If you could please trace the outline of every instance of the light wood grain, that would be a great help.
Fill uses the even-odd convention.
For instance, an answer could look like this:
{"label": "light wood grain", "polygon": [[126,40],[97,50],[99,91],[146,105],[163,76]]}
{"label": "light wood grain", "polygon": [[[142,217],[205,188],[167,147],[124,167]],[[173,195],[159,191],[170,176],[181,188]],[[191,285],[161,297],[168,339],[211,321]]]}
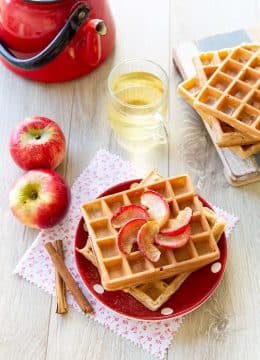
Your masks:
{"label": "light wood grain", "polygon": [[[0,243],[1,279],[2,293],[0,299],[0,359],[17,360],[40,359],[64,359],[123,360],[152,359],[148,354],[78,313],[71,311],[63,318],[55,314],[55,301],[38,289],[13,275],[12,271],[19,259],[32,242],[37,232],[26,229],[13,219],[8,209],[8,193],[10,185],[21,172],[12,162],[8,153],[8,139],[14,124],[25,116],[39,114],[51,117],[61,125],[68,141],[68,152],[66,160],[59,170],[71,184],[87,165],[98,148],[105,147],[134,162],[144,170],[157,166],[162,175],[186,172],[190,174],[202,195],[211,202],[223,207],[239,216],[241,221],[229,245],[229,258],[227,271],[222,283],[212,298],[197,311],[187,316],[168,355],[168,359],[205,359],[209,360],[250,359],[260,358],[259,340],[260,336],[260,269],[259,265],[260,251],[259,244],[260,184],[254,184],[238,189],[229,186],[224,177],[221,164],[202,124],[193,110],[180,99],[176,92],[176,86],[181,79],[171,63],[172,44],[197,37],[206,36],[218,31],[223,32],[242,26],[254,25],[260,18],[260,9],[258,0],[229,1],[223,0],[214,1],[166,0],[160,2],[153,0],[132,1],[110,0],[117,24],[117,44],[114,54],[96,71],[87,77],[69,83],[48,85],[33,83],[20,78],[9,72],[1,64],[0,101],[1,114],[0,121],[1,186],[0,199],[0,223],[2,238]],[[164,146],[148,154],[137,157],[119,147],[107,121],[105,104],[106,98],[106,80],[111,67],[120,60],[134,57],[143,57],[158,61],[170,74],[170,146]]]}
{"label": "light wood grain", "polygon": [[[181,329],[176,338],[175,345],[169,351],[169,358],[182,359],[255,359],[260,357],[260,349],[257,344],[260,331],[260,319],[258,309],[260,301],[259,285],[260,281],[259,272],[260,268],[258,260],[260,253],[258,224],[260,216],[260,183],[246,186],[240,189],[236,189],[228,185],[222,173],[222,166],[213,146],[196,114],[176,93],[176,87],[181,78],[174,70],[172,78],[172,85],[173,112],[175,116],[173,120],[173,129],[177,128],[177,122],[182,125],[177,129],[176,141],[178,145],[178,169],[190,172],[202,195],[213,203],[221,206],[240,217],[240,222],[229,244],[229,256],[226,274],[223,281],[212,298],[197,311],[187,316]],[[171,11],[172,43],[175,44],[212,34],[216,32],[230,31],[241,26],[253,26],[258,20],[260,15],[257,1],[207,1],[200,0],[195,2],[181,1],[172,2]],[[176,166],[176,159],[170,150],[173,167]]]}

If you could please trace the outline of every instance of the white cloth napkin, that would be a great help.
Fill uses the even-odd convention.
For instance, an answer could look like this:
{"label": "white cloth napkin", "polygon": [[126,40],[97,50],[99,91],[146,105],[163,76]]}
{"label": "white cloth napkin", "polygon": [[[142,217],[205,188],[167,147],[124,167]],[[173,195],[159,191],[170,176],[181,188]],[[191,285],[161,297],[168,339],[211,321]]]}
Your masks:
{"label": "white cloth napkin", "polygon": [[[45,230],[40,232],[32,245],[24,255],[16,267],[14,271],[28,281],[34,284],[51,295],[55,295],[54,271],[53,266],[48,255],[43,246],[43,243],[60,239],[63,241],[64,252],[66,264],[75,279],[89,300],[95,311],[95,315],[87,315],[93,317],[94,320],[102,324],[117,334],[132,341],[134,344],[146,350],[160,359],[164,357],[167,349],[171,343],[182,322],[182,318],[153,322],[143,322],[124,318],[106,308],[89,294],[86,288],[79,277],[73,257],[73,242],[76,229],[81,216],[79,205],[87,201],[95,198],[106,189],[117,183],[144,175],[138,173],[130,163],[123,160],[118,156],[110,153],[105,150],[99,150],[89,165],[82,173],[71,188],[72,196],[70,208],[67,215],[61,223],[52,229]],[[238,219],[223,210],[215,207],[215,211],[226,220],[228,225],[225,233],[229,236]],[[77,310],[80,311],[72,296],[68,293],[68,303]]]}

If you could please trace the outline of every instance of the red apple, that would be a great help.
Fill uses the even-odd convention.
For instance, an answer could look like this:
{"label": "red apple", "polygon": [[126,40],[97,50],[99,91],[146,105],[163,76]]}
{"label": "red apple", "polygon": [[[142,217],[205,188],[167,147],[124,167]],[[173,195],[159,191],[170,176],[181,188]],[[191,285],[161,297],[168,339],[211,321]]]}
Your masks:
{"label": "red apple", "polygon": [[146,219],[142,218],[134,218],[127,222],[120,230],[118,236],[118,246],[120,250],[121,251],[126,254],[130,254],[132,250],[133,246],[137,239],[137,234],[142,225],[146,224]]}
{"label": "red apple", "polygon": [[30,117],[25,119],[19,123],[12,132],[9,143],[9,147],[12,158],[18,166],[26,170],[38,168],[56,168],[63,160],[65,155],[66,145],[64,134],[58,125],[53,121],[45,117],[36,116],[34,117]]}
{"label": "red apple", "polygon": [[159,249],[154,245],[155,241],[155,238],[159,232],[159,224],[155,221],[149,221],[142,225],[137,234],[137,243],[140,251],[148,260],[152,262],[156,262],[159,260],[161,253]]}
{"label": "red apple", "polygon": [[168,236],[164,234],[157,234],[155,237],[155,242],[156,244],[166,248],[171,249],[179,248],[185,245],[188,241],[191,235],[191,229],[189,224],[184,231],[180,234],[173,236]]}
{"label": "red apple", "polygon": [[53,170],[47,169],[35,169],[27,172],[18,179],[10,192],[9,201],[12,212],[22,223],[30,227],[43,229],[56,225],[63,217],[66,213],[69,205],[70,197],[70,192],[68,187],[62,177]]}
{"label": "red apple", "polygon": [[163,227],[168,220],[170,216],[170,209],[168,204],[164,197],[159,193],[153,190],[147,190],[142,194],[141,199],[141,204],[145,206],[148,210],[148,213],[151,219],[156,221],[161,226],[159,227]]}
{"label": "red apple", "polygon": [[149,216],[149,215],[146,209],[139,205],[135,204],[130,204],[132,205],[125,205],[120,207],[113,215],[111,219],[111,223],[113,227],[118,228],[119,228],[125,225],[130,220],[138,218],[138,219],[142,218],[148,220]]}
{"label": "red apple", "polygon": [[191,220],[192,214],[192,209],[189,207],[187,207],[183,210],[181,210],[176,218],[169,219],[165,226],[160,230],[160,233],[169,236],[174,236],[180,234],[185,231],[189,224]]}

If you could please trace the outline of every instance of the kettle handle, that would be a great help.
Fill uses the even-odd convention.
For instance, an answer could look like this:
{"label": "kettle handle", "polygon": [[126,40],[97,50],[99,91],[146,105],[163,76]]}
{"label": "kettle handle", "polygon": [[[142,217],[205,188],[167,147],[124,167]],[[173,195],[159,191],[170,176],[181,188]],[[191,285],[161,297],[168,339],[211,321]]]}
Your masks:
{"label": "kettle handle", "polygon": [[66,23],[63,27],[49,44],[41,51],[37,54],[30,58],[24,59],[18,58],[13,54],[5,47],[3,43],[0,43],[0,55],[9,63],[19,68],[26,70],[33,70],[41,67],[45,65],[54,59],[57,55],[61,53],[64,49],[70,42],[77,32],[83,23],[87,20],[89,12],[89,7],[84,4],[79,4],[69,17]]}

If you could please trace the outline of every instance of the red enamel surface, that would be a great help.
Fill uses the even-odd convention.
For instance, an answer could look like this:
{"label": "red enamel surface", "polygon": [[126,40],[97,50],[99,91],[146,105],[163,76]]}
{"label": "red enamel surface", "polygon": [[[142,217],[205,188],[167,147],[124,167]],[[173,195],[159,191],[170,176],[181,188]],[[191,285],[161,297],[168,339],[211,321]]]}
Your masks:
{"label": "red enamel surface", "polygon": [[[102,63],[109,55],[114,47],[115,39],[115,27],[109,5],[107,0],[83,0],[79,1],[75,0],[65,0],[50,4],[34,4],[21,0],[2,0],[0,3],[0,37],[11,51],[15,53],[17,57],[23,58],[27,58],[37,53],[45,48],[58,33],[65,23],[77,4],[81,3],[85,3],[90,7],[89,20],[80,29],[69,45],[52,61],[48,64],[36,70],[23,70],[11,65],[6,60],[1,59],[4,64],[10,69],[20,75],[38,81],[53,82],[70,80],[89,73]],[[107,28],[107,34],[104,36],[100,36],[93,32],[92,23],[97,19],[103,20]]]}

